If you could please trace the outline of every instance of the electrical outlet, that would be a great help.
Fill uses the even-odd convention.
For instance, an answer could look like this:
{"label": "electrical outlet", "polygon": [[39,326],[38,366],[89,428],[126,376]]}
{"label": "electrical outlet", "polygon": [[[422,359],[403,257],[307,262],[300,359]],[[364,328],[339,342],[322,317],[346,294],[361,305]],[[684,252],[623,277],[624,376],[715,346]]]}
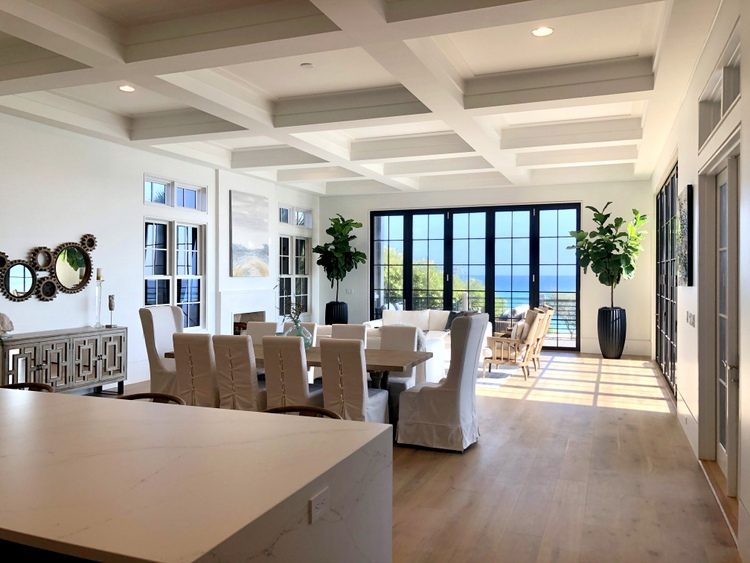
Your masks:
{"label": "electrical outlet", "polygon": [[309,523],[312,524],[321,518],[324,514],[328,512],[330,504],[330,492],[328,487],[326,487],[309,499]]}
{"label": "electrical outlet", "polygon": [[345,294],[350,295],[354,294],[353,293],[353,290],[349,288],[345,289]]}

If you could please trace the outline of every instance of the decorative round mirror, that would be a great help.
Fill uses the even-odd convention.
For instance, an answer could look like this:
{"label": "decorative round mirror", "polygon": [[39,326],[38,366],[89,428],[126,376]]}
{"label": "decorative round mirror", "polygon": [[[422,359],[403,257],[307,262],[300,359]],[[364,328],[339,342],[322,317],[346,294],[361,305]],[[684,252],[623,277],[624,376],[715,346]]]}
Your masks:
{"label": "decorative round mirror", "polygon": [[13,301],[24,301],[33,295],[36,283],[36,274],[35,269],[32,264],[26,261],[19,260],[9,261],[2,278],[0,289],[7,298]]}
{"label": "decorative round mirror", "polygon": [[49,271],[53,264],[53,253],[48,247],[38,247],[30,252],[30,260],[37,270],[38,271]]}
{"label": "decorative round mirror", "polygon": [[49,277],[39,279],[37,290],[37,296],[39,300],[44,301],[51,301],[57,296],[58,290],[58,285],[55,280]]}
{"label": "decorative round mirror", "polygon": [[74,243],[65,243],[57,248],[55,252],[54,263],[54,275],[59,284],[60,291],[67,293],[76,293],[84,289],[91,279],[92,271],[92,266],[90,256],[80,244]]}

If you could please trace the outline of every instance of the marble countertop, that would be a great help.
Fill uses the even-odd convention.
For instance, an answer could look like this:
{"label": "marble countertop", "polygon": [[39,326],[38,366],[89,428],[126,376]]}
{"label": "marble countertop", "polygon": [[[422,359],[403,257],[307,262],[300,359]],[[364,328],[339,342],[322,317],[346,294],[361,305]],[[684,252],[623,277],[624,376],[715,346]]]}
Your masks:
{"label": "marble countertop", "polygon": [[385,425],[98,398],[0,389],[0,538],[84,557],[176,561],[192,561],[203,555],[378,436],[391,429]]}

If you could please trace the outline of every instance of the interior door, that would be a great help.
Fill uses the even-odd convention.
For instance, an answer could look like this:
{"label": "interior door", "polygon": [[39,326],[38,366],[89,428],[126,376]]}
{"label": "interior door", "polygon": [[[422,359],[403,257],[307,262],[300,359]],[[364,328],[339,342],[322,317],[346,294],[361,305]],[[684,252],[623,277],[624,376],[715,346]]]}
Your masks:
{"label": "interior door", "polygon": [[738,201],[737,160],[733,158],[728,161],[728,166],[717,175],[716,186],[717,208],[717,276],[716,280],[717,294],[716,342],[717,374],[717,436],[716,459],[727,480],[728,494],[736,497],[737,489],[738,410],[738,265],[738,230],[737,217]]}

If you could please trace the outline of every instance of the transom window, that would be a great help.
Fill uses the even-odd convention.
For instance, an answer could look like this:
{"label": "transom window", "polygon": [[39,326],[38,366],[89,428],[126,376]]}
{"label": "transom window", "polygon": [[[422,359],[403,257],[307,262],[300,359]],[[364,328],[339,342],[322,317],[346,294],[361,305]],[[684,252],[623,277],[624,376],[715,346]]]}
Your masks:
{"label": "transom window", "polygon": [[206,210],[206,188],[199,187],[178,183],[172,180],[162,179],[146,176],[144,179],[144,202],[172,207],[188,209],[205,212]]}

